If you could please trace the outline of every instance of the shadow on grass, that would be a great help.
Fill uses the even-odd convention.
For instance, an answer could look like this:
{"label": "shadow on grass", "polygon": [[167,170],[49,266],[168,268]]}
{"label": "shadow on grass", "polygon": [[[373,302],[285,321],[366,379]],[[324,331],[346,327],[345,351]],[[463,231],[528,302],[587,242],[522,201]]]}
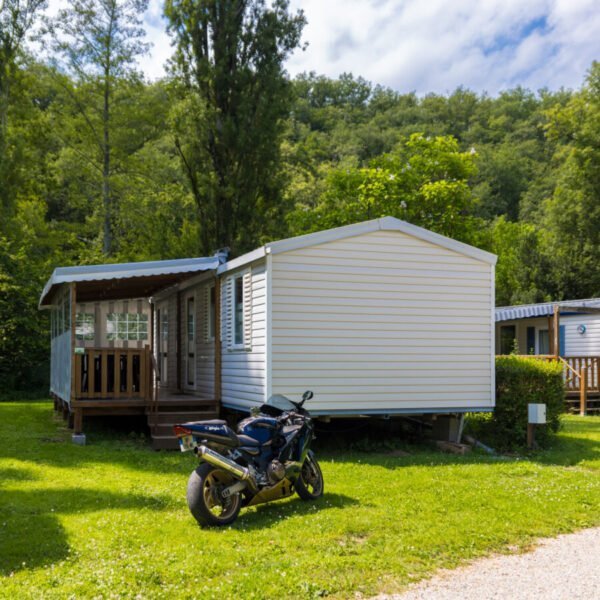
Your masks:
{"label": "shadow on grass", "polygon": [[[195,467],[194,457],[176,452],[156,452],[151,449],[142,429],[132,430],[136,422],[117,419],[89,421],[87,447],[74,446],[60,419],[55,417],[50,403],[23,404],[0,404],[0,458],[12,458],[67,468],[84,466],[87,462],[123,465],[140,471],[178,473],[186,473]],[[334,458],[336,462],[375,465],[392,469],[409,466],[437,466],[461,464],[492,464],[517,458],[548,465],[573,466],[583,461],[600,460],[600,417],[587,417],[567,422],[567,429],[553,439],[549,449],[512,456],[490,456],[478,450],[463,456],[441,453],[432,443],[420,441],[416,444],[414,436],[407,441],[376,426],[370,428],[363,425],[348,428],[345,424],[341,431],[321,432],[315,446],[317,454],[324,459]],[[407,456],[394,456],[390,446],[407,450]],[[4,429],[9,437],[7,444],[3,439],[2,423],[15,425]],[[362,446],[370,451],[357,450]]]}
{"label": "shadow on grass", "polygon": [[246,530],[264,529],[273,526],[286,519],[298,516],[305,516],[332,509],[342,509],[359,505],[358,500],[343,494],[331,493],[326,492],[322,497],[314,501],[303,501],[296,494],[287,500],[275,501],[256,506],[254,510],[250,509],[243,509],[233,527],[237,529]]}
{"label": "shadow on grass", "polygon": [[[66,533],[59,520],[60,515],[120,509],[138,510],[142,508],[157,511],[166,510],[168,501],[167,497],[112,493],[103,490],[66,488],[60,489],[0,489],[0,574],[5,575],[15,571],[49,565],[69,557],[69,546]],[[17,473],[18,469],[10,469],[13,481],[32,479],[25,473],[22,477]]]}

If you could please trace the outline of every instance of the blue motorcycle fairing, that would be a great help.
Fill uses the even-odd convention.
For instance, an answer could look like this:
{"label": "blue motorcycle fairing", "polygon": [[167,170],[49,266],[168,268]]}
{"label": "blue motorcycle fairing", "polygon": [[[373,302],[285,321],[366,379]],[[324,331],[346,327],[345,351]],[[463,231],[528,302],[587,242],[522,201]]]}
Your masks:
{"label": "blue motorcycle fairing", "polygon": [[279,422],[274,418],[268,416],[261,415],[257,416],[249,417],[240,422],[238,426],[238,434],[240,434],[252,438],[262,445],[266,444],[272,440],[279,428]]}

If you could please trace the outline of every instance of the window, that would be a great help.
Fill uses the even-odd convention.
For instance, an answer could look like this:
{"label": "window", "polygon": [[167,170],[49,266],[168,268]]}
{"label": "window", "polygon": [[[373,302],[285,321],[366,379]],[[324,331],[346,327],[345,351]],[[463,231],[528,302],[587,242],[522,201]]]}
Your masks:
{"label": "window", "polygon": [[234,279],[234,307],[233,305],[234,343],[236,346],[240,346],[244,344],[244,293],[243,276],[239,276]]}
{"label": "window", "polygon": [[146,314],[128,313],[112,313],[107,315],[107,321],[106,325],[107,337],[108,341],[121,340],[126,340],[131,341],[144,340],[148,340],[148,317]]}
{"label": "window", "polygon": [[527,343],[527,355],[535,355],[535,327],[527,327],[526,331]]}
{"label": "window", "polygon": [[550,354],[549,345],[549,333],[547,329],[538,331],[538,354],[545,355]]}
{"label": "window", "polygon": [[160,336],[165,350],[165,352],[168,344],[168,334],[169,328],[168,311],[164,308],[160,313]]}
{"label": "window", "polygon": [[209,288],[209,295],[208,318],[208,340],[214,340],[215,336],[216,307],[216,296],[215,287],[214,285]]}
{"label": "window", "polygon": [[515,348],[516,330],[516,325],[510,325],[508,326],[501,326],[500,331],[500,353],[503,355],[511,354]]}
{"label": "window", "polygon": [[95,340],[95,315],[92,313],[76,313],[76,340]]}

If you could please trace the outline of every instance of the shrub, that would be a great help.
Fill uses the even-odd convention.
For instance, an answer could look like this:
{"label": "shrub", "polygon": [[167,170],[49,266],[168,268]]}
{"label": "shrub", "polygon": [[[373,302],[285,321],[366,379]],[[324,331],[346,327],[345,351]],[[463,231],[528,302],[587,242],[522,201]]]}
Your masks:
{"label": "shrub", "polygon": [[536,442],[541,446],[547,445],[553,433],[557,432],[560,428],[565,396],[562,364],[555,362],[547,362],[531,357],[510,355],[496,357],[496,406],[491,418],[478,420],[472,424],[472,429],[478,434],[485,437],[488,442],[499,450],[512,450],[525,447],[527,439],[528,403],[546,403],[547,425],[536,427]]}

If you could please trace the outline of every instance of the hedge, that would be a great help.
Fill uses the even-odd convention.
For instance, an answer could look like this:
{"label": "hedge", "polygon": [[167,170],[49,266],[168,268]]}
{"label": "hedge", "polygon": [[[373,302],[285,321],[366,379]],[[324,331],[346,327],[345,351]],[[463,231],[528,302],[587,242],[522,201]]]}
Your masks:
{"label": "hedge", "polygon": [[546,403],[547,426],[536,428],[536,441],[541,446],[547,445],[552,435],[560,429],[562,414],[565,408],[565,393],[563,377],[563,366],[557,362],[550,362],[530,357],[512,355],[496,357],[496,405],[491,422],[496,445],[501,449],[512,449],[525,446],[527,438],[528,403]]}

